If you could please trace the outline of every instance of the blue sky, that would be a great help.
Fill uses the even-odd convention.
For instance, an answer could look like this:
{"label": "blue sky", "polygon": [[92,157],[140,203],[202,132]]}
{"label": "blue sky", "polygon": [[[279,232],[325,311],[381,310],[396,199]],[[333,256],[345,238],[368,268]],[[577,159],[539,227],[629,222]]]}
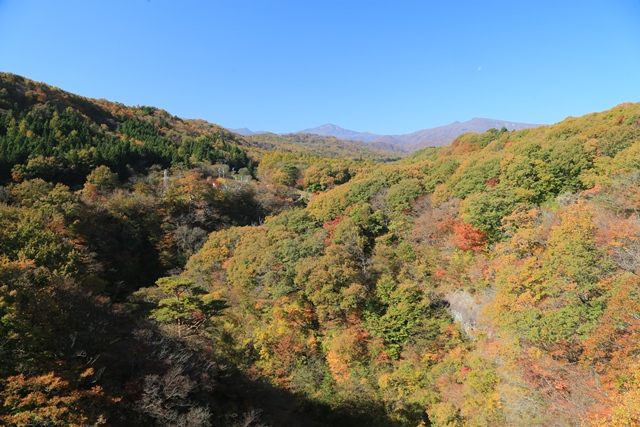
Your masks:
{"label": "blue sky", "polygon": [[640,101],[640,0],[436,1],[336,1],[222,0],[218,1],[160,0],[58,1],[0,0],[0,69],[43,81],[82,95],[105,98],[129,104],[160,106],[179,116],[204,119],[228,126],[285,132],[331,122],[352,129],[384,133],[401,133],[479,116],[526,122],[551,123],[569,116],[606,109],[625,101]]}

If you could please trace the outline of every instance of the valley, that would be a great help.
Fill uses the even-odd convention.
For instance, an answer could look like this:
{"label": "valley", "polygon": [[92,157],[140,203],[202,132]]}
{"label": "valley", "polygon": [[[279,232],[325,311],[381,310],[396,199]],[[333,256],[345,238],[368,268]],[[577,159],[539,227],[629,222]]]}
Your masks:
{"label": "valley", "polygon": [[366,141],[306,133],[241,135],[209,122],[179,118],[163,110],[87,98],[13,74],[1,73],[0,82],[0,423],[7,425],[57,425],[294,426],[633,425],[640,420],[640,218],[640,104],[628,103],[550,125],[511,129],[502,126],[462,133],[440,146],[397,150],[397,143],[386,138]]}

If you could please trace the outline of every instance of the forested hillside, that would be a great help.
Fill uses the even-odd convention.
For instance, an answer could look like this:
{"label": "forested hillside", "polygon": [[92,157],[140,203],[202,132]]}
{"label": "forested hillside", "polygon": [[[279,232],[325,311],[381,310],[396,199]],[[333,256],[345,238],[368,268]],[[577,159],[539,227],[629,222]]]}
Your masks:
{"label": "forested hillside", "polygon": [[119,104],[82,98],[14,75],[3,73],[0,77],[0,109],[2,113],[0,149],[0,179],[25,179],[37,177],[57,180],[70,184],[82,183],[85,177],[95,165],[103,164],[117,171],[123,179],[152,165],[167,166],[179,164],[191,165],[197,162],[225,163],[237,169],[250,166],[250,162],[233,134],[217,126],[199,121],[185,121],[152,107],[139,107],[129,108]]}
{"label": "forested hillside", "polygon": [[[159,425],[234,424],[253,408],[245,388],[253,381],[204,351],[159,330],[154,322],[146,321],[147,308],[132,303],[132,294],[141,288],[153,285],[160,277],[181,272],[188,258],[202,246],[211,231],[263,222],[265,217],[296,206],[304,206],[311,194],[348,181],[369,165],[366,161],[330,158],[302,149],[282,154],[272,153],[215,125],[200,121],[184,120],[152,107],[133,107],[80,97],[15,75],[0,74],[0,390],[0,424],[13,425],[149,425],[155,419]],[[165,375],[178,381],[166,403],[155,392],[154,378]],[[203,404],[190,408],[189,399],[197,395]],[[217,384],[231,376],[230,385]]]}
{"label": "forested hillside", "polygon": [[270,133],[257,133],[245,137],[246,140],[268,150],[275,150],[299,152],[301,151],[325,157],[356,159],[365,159],[383,161],[397,160],[408,151],[393,145],[382,143],[366,143],[358,141],[344,140],[334,137],[300,133],[285,134],[281,135]]}
{"label": "forested hillside", "polygon": [[133,107],[82,98],[5,73],[0,78],[0,393],[0,425],[170,425],[179,426],[338,425],[355,426],[637,425],[640,418],[640,104],[624,104],[603,112],[523,131],[494,130],[461,136],[450,146],[423,150],[395,162],[379,153],[343,156],[288,142],[247,140],[208,123],[183,120],[149,107]]}

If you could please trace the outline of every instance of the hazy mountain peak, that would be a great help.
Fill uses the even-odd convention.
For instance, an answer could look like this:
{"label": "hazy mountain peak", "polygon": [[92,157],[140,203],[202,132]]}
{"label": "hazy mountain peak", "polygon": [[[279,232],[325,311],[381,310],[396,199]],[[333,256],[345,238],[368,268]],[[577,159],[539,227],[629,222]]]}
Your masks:
{"label": "hazy mountain peak", "polygon": [[314,134],[324,136],[332,136],[341,139],[346,139],[370,143],[375,142],[381,142],[409,148],[419,148],[429,146],[436,146],[447,145],[463,133],[472,132],[484,132],[492,128],[500,128],[504,127],[510,130],[517,130],[539,126],[536,124],[522,123],[490,118],[474,117],[466,121],[455,121],[449,124],[420,130],[408,134],[392,135],[379,135],[368,132],[363,132],[346,129],[335,124],[328,123],[312,128],[305,129],[297,133]]}
{"label": "hazy mountain peak", "polygon": [[327,123],[320,126],[312,128],[308,128],[300,131],[298,133],[314,134],[324,136],[332,136],[341,139],[345,139],[366,142],[372,142],[380,138],[380,135],[373,134],[368,132],[362,132],[346,129],[331,123]]}
{"label": "hazy mountain peak", "polygon": [[249,136],[254,134],[257,133],[248,128],[244,127],[242,128],[230,128],[229,130],[235,133],[239,134],[243,136]]}
{"label": "hazy mountain peak", "polygon": [[345,130],[347,129],[343,128],[342,127],[332,123],[327,123],[318,127],[318,129],[330,129],[341,130]]}

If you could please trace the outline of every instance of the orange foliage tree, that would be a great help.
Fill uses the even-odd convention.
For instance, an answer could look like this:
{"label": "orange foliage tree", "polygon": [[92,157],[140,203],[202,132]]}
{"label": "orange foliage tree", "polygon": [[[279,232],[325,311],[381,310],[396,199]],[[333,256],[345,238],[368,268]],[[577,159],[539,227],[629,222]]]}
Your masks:
{"label": "orange foliage tree", "polygon": [[453,243],[455,247],[466,252],[470,250],[476,252],[480,251],[485,247],[487,239],[486,233],[476,228],[469,224],[462,222],[456,222],[453,227]]}

